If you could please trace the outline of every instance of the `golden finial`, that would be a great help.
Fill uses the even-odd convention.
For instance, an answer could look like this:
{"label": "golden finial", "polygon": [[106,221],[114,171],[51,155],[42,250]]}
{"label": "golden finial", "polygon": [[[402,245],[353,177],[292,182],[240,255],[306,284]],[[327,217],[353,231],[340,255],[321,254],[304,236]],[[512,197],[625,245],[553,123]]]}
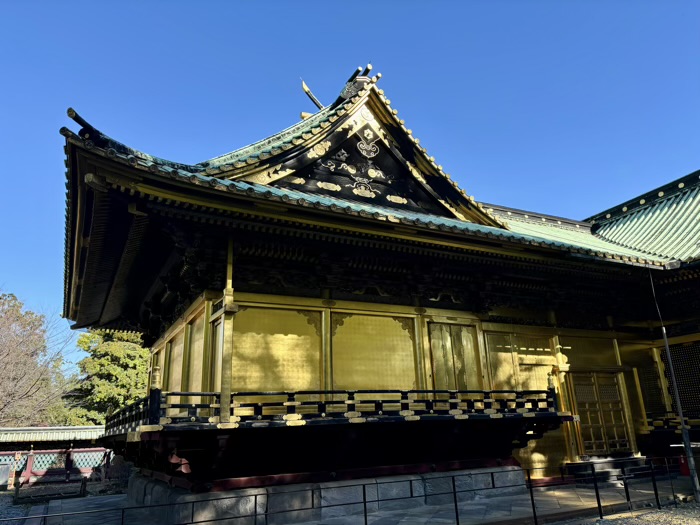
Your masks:
{"label": "golden finial", "polygon": [[303,80],[302,78],[302,88],[307,95],[311,100],[318,108],[319,109],[323,109],[324,107],[322,103],[314,96],[310,89]]}

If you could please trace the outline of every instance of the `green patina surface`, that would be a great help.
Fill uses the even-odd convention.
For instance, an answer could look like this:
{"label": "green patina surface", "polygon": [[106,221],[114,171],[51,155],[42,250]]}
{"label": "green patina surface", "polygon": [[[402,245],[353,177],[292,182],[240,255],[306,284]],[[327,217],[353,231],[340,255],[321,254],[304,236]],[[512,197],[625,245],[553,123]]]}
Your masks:
{"label": "green patina surface", "polygon": [[676,191],[657,191],[654,200],[644,199],[646,204],[633,209],[627,208],[623,211],[598,216],[595,218],[597,225],[594,231],[595,235],[626,248],[641,249],[658,257],[664,257],[688,262],[700,259],[700,180],[696,172],[689,181],[675,183]]}
{"label": "green patina surface", "polygon": [[345,106],[345,103],[334,107],[327,107],[316,113],[307,119],[303,120],[280,132],[272,136],[237,150],[194,165],[193,167],[202,169],[211,168],[219,168],[237,162],[241,162],[252,157],[257,157],[261,154],[265,153],[272,155],[273,149],[280,148],[283,144],[288,143],[304,134],[309,132],[315,127],[329,121],[330,117],[337,113],[340,108]]}

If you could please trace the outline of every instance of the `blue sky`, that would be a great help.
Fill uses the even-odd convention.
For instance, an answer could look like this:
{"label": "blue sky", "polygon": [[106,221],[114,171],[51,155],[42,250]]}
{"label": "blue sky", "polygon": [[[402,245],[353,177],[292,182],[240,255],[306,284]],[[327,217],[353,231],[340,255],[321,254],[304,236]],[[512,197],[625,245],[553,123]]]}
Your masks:
{"label": "blue sky", "polygon": [[700,168],[700,1],[574,1],[500,0],[437,2],[164,2],[115,2],[5,2],[0,10],[3,118],[0,133],[2,160],[0,289],[17,294],[32,310],[60,312],[63,291],[64,197],[63,139],[58,133],[60,126],[78,127],[64,115],[70,105],[101,131],[142,151],[173,160],[194,163],[236,149],[296,123],[300,111],[315,110],[299,87],[302,76],[324,104],[334,100],[353,69],[370,61],[383,76],[379,84],[424,146],[466,191],[481,201],[581,219]]}

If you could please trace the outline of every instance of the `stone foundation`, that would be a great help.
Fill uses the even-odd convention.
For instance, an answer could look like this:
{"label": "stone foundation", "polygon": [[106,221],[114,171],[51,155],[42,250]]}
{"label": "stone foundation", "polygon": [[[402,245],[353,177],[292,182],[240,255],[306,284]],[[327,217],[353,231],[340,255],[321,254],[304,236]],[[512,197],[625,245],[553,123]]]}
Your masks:
{"label": "stone foundation", "polygon": [[[307,483],[195,494],[137,474],[129,480],[128,506],[155,505],[168,505],[149,509],[148,518],[159,525],[185,524],[191,522],[206,523],[229,518],[238,518],[235,523],[243,525],[302,523],[334,517],[363,513],[366,505],[368,514],[380,510],[404,509],[430,505],[453,504],[453,476],[458,501],[462,502],[508,494],[520,494],[526,491],[524,472],[518,467],[509,466],[499,468],[475,469],[442,473],[419,474],[318,483]],[[146,511],[131,511],[143,518]]]}

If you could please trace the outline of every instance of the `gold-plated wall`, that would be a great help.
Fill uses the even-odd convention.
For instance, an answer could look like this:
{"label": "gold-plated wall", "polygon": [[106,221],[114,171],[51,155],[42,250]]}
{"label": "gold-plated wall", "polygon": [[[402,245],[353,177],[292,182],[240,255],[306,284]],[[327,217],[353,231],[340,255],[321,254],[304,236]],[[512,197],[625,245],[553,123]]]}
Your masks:
{"label": "gold-plated wall", "polygon": [[202,391],[204,348],[204,333],[205,325],[204,312],[199,313],[194,320],[190,322],[190,329],[189,333],[190,337],[188,354],[189,358],[188,375],[186,388],[190,391]]}
{"label": "gold-plated wall", "polygon": [[177,391],[181,389],[184,342],[184,329],[180,329],[175,335],[170,342],[170,363],[166,388],[172,391]]}
{"label": "gold-plated wall", "polygon": [[[559,395],[569,409],[575,409],[575,395],[567,390],[566,377],[578,369],[603,370],[612,373],[621,368],[615,341],[601,332],[592,332],[593,337],[584,337],[582,332],[481,322],[470,313],[395,306],[252,294],[236,294],[237,312],[234,317],[229,341],[231,352],[231,391],[236,391],[434,389],[538,390],[547,389],[553,366],[557,373],[552,378],[561,389]],[[163,388],[168,391],[222,391],[224,353],[224,310],[219,295],[200,298],[154,347],[153,365],[161,367]],[[576,460],[576,427],[572,424],[564,430],[550,432],[513,453],[523,465],[542,469],[540,475],[556,475],[564,460]],[[621,387],[640,384],[632,371],[621,377]],[[642,416],[641,401],[631,394],[632,410],[636,417]],[[637,367],[631,354],[624,360]]]}
{"label": "gold-plated wall", "polygon": [[552,367],[556,362],[550,337],[545,336],[518,334],[487,333],[486,338],[493,389],[510,389],[523,390],[544,389],[548,388],[548,374],[552,372]]}
{"label": "gold-plated wall", "polygon": [[562,351],[568,358],[569,364],[573,367],[590,369],[604,367],[613,367],[618,365],[614,344],[612,339],[581,337],[560,336],[560,344],[563,346]]}
{"label": "gold-plated wall", "polygon": [[241,309],[234,319],[234,341],[232,375],[232,390],[239,391],[317,390],[321,389],[322,362],[321,313],[316,311],[263,308],[248,307]]}
{"label": "gold-plated wall", "polygon": [[416,389],[416,360],[414,346],[414,324],[410,318],[334,313],[331,320],[332,332],[332,373],[334,389]]}
{"label": "gold-plated wall", "polygon": [[216,392],[221,390],[223,349],[223,330],[224,326],[222,316],[213,321],[211,329],[212,333],[212,347],[210,351],[212,354],[211,359],[212,365],[209,377],[209,389]]}
{"label": "gold-plated wall", "polygon": [[517,367],[510,334],[499,334],[487,333],[486,340],[491,379],[491,388],[498,390],[511,390],[517,388],[517,382],[516,371]]}

